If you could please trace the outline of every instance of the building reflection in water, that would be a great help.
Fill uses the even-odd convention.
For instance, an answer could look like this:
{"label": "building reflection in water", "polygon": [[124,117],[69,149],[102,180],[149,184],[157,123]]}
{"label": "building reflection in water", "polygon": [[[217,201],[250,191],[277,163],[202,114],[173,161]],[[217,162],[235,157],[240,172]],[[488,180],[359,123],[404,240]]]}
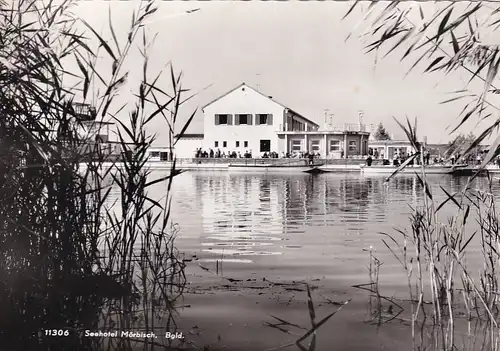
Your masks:
{"label": "building reflection in water", "polygon": [[[379,232],[391,232],[395,226],[402,228],[408,227],[411,208],[423,204],[423,188],[415,176],[399,175],[385,183],[385,176],[364,177],[357,174],[286,175],[278,174],[240,174],[201,172],[188,172],[174,179],[172,217],[181,227],[179,239],[187,250],[204,250],[211,259],[234,259],[246,262],[257,261],[256,256],[287,254],[282,259],[300,260],[296,257],[313,261],[321,255],[338,257],[357,254],[370,243],[380,243]],[[437,202],[445,200],[440,185],[451,193],[462,189],[468,179],[437,176],[428,178]],[[165,191],[165,185],[157,184],[151,192],[154,199],[160,201]],[[114,188],[108,201],[116,201],[119,194]],[[487,181],[479,178],[475,183],[479,186]],[[300,252],[290,253],[300,247]],[[441,212],[448,211],[446,205]]]}
{"label": "building reflection in water", "polygon": [[[365,177],[358,174],[283,175],[279,174],[241,174],[198,172],[190,172],[180,176],[189,178],[181,187],[174,189],[174,206],[184,213],[175,218],[181,225],[181,236],[190,238],[190,249],[203,251],[202,260],[228,260],[242,262],[255,262],[263,267],[286,267],[294,272],[299,269],[326,274],[341,274],[353,278],[357,273],[364,278],[366,254],[363,250],[372,245],[376,248],[382,246],[380,232],[395,233],[393,228],[410,229],[409,216],[413,208],[423,205],[423,188],[417,177],[410,175],[399,175],[386,182],[384,176]],[[446,199],[440,185],[451,193],[461,189],[467,180],[437,175],[428,177],[436,203]],[[389,266],[396,265],[390,253],[380,250],[380,257]],[[440,215],[447,216],[448,207],[455,211],[451,203],[440,210]],[[500,185],[497,181],[495,191],[500,191]],[[477,180],[478,185],[485,180]]]}
{"label": "building reflection in water", "polygon": [[[197,192],[201,200],[203,223],[202,245],[204,250],[219,256],[247,256],[281,254],[284,245],[282,241],[305,234],[310,227],[316,227],[320,230],[329,231],[334,228],[344,232],[348,231],[363,232],[366,223],[388,223],[388,213],[385,205],[391,198],[391,187],[401,191],[414,191],[415,184],[412,178],[398,179],[393,183],[386,184],[383,178],[368,178],[346,175],[308,175],[230,174],[226,173],[214,174],[192,173],[195,180]],[[327,229],[319,229],[319,227],[330,227]]]}
{"label": "building reflection in water", "polygon": [[282,240],[283,227],[280,210],[278,187],[274,186],[273,181],[265,177],[241,174],[236,175],[228,174],[201,174],[194,174],[197,183],[202,184],[202,190],[199,194],[202,202],[202,212],[204,232],[202,236],[202,242],[203,250],[212,253],[220,258],[231,256],[247,256],[281,254],[273,243]]}

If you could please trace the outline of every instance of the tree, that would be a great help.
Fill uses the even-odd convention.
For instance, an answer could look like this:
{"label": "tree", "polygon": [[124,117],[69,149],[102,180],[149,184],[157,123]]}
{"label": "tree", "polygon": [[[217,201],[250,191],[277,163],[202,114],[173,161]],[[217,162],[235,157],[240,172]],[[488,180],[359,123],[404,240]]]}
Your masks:
{"label": "tree", "polygon": [[[492,102],[492,96],[500,94],[500,87],[494,83],[500,72],[500,44],[490,39],[499,37],[493,34],[500,26],[500,12],[497,6],[491,6],[487,3],[479,2],[455,2],[438,4],[427,9],[425,5],[394,2],[390,3],[371,1],[363,15],[365,21],[370,22],[366,31],[358,34],[363,38],[370,38],[370,42],[365,47],[368,53],[372,52],[381,57],[400,52],[403,60],[415,59],[410,71],[423,64],[424,73],[448,74],[454,71],[461,70],[470,75],[469,83],[480,80],[482,86],[478,92],[470,86],[453,92],[454,96],[442,103],[464,101],[464,106],[457,120],[457,124],[450,134],[456,131],[472,117],[487,118],[493,116],[500,108]],[[465,152],[468,153],[485,139],[491,136],[498,125],[494,119],[478,136]],[[484,165],[493,158],[500,144],[500,134],[491,145],[490,151],[484,160]],[[363,6],[357,0],[344,17],[352,15],[356,6]]]}
{"label": "tree", "polygon": [[[471,146],[477,138],[472,132],[467,135],[461,134],[456,137],[456,138],[449,142],[447,151],[445,152],[446,156],[459,155],[463,155],[465,151],[471,148]],[[477,146],[472,149],[473,152],[477,151]]]}
{"label": "tree", "polygon": [[374,135],[374,138],[377,140],[391,140],[391,138],[389,134],[387,132],[385,128],[382,123],[380,123]]}

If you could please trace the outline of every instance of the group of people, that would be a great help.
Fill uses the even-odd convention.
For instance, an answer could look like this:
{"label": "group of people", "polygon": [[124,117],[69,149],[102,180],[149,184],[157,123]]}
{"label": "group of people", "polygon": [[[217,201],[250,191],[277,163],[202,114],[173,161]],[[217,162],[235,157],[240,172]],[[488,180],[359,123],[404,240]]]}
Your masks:
{"label": "group of people", "polygon": [[[252,150],[247,150],[242,154],[238,151],[225,152],[220,150],[219,148],[216,150],[211,149],[207,150],[202,150],[202,148],[197,148],[195,154],[195,158],[252,158]],[[282,152],[281,155],[276,152],[273,151],[269,152],[265,152],[260,156],[263,158],[313,158],[319,158],[321,154],[317,153],[301,152],[292,154],[287,152],[288,153]]]}
{"label": "group of people", "polygon": [[[467,164],[474,164],[479,165],[483,162],[484,156],[481,152],[475,155],[471,155],[463,156],[459,154],[454,154],[448,157],[448,161],[452,164],[460,163]],[[413,157],[415,153],[411,152],[409,154],[399,153],[395,153],[392,160],[392,164],[395,166],[398,166],[405,162],[408,159]],[[390,160],[386,159],[378,153],[378,150],[374,150],[372,154],[367,157],[366,161],[366,165],[370,167],[374,159],[382,158],[383,165],[389,165],[391,164]],[[431,157],[430,153],[427,149],[424,153],[423,158],[424,165],[429,165],[431,161]],[[442,156],[435,156],[432,158],[433,164],[441,164],[447,162]],[[421,156],[415,158],[408,162],[408,165],[411,166],[415,164],[420,165],[421,163]],[[496,158],[496,162],[500,168],[500,158]]]}
{"label": "group of people", "polygon": [[227,152],[227,153],[219,149],[215,150],[211,149],[207,150],[202,150],[201,148],[197,148],[195,154],[195,158],[248,158],[252,158],[252,151],[250,150],[246,150],[243,155],[239,152],[241,151],[235,152],[237,151]]}
{"label": "group of people", "polygon": [[[413,166],[415,163],[420,166],[421,162],[421,157],[415,157],[413,152],[406,154],[403,152],[399,153],[395,152],[392,161],[393,166],[398,166],[410,159],[408,163],[409,166]],[[380,156],[378,150],[374,150],[373,155],[369,155],[366,161],[366,165],[370,167],[373,162],[373,158],[378,159]],[[427,149],[424,153],[423,158],[424,165],[429,165],[431,157],[430,153]],[[390,160],[383,158],[383,165],[390,165]],[[440,161],[435,156],[432,162],[437,163]]]}

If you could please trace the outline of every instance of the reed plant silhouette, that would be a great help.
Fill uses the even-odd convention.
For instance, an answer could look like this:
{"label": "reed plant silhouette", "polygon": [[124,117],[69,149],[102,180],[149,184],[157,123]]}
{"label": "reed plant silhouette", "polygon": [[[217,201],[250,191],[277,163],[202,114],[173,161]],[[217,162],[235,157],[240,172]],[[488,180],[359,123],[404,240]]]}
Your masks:
{"label": "reed plant silhouette", "polygon": [[[178,128],[177,117],[187,91],[182,88],[180,78],[170,64],[170,88],[167,93],[158,84],[162,71],[151,80],[147,65],[149,44],[143,25],[156,10],[152,2],[142,3],[133,15],[127,40],[119,42],[110,19],[108,41],[83,20],[75,18],[71,11],[75,5],[72,1],[54,2],[20,1],[1,4],[0,12],[0,145],[0,316],[0,344],[2,349],[21,350],[65,349],[69,350],[116,349],[168,349],[170,340],[126,337],[108,339],[85,337],[84,330],[151,332],[175,331],[176,301],[181,296],[185,282],[183,261],[174,244],[178,228],[170,219],[172,179],[179,174],[174,157],[166,174],[155,178],[148,166],[148,148],[156,139],[147,128],[154,119],[162,119],[171,149],[185,131],[194,115]],[[142,75],[134,96],[123,106],[116,107],[116,95],[127,83],[128,72],[124,68],[124,61],[141,35]],[[95,140],[95,131],[108,121],[117,125],[117,142]],[[161,204],[148,196],[149,188],[163,186],[165,197]],[[111,63],[105,70],[98,69],[102,52]],[[88,106],[85,122],[77,106]],[[69,60],[74,62],[77,72],[67,70]],[[108,196],[112,191],[119,200],[113,204]]]}
{"label": "reed plant silhouette", "polygon": [[[352,16],[362,6],[363,18],[349,36],[353,35],[360,26],[365,26],[361,37],[370,39],[365,48],[368,53],[375,53],[377,58],[400,54],[401,62],[415,58],[409,73],[423,66],[423,74],[445,75],[455,71],[465,73],[471,78],[465,87],[452,92],[442,104],[463,103],[463,108],[449,134],[461,129],[466,122],[475,118],[487,124],[461,155],[466,156],[490,137],[494,138],[476,174],[469,178],[462,190],[452,194],[440,187],[447,200],[438,203],[429,185],[424,165],[415,173],[424,199],[422,206],[413,208],[408,232],[398,230],[398,234],[384,233],[383,242],[399,261],[407,275],[414,350],[495,350],[499,348],[498,307],[498,282],[499,244],[498,215],[491,187],[487,189],[477,189],[472,181],[499,153],[500,137],[498,133],[498,108],[494,98],[500,91],[496,85],[499,72],[499,44],[485,39],[497,30],[500,23],[498,5],[488,2],[465,2],[441,3],[428,8],[423,4],[406,4],[399,2],[382,3],[373,1],[366,4],[356,1],[345,16]],[[424,145],[417,139],[416,121],[412,126],[407,119],[406,126],[398,122],[417,152],[412,158],[419,158],[422,166]],[[473,250],[471,242],[481,251],[482,268],[478,274],[467,265],[467,254]],[[454,206],[456,210],[453,216],[444,219],[443,206]],[[388,178],[388,182],[411,162],[411,158]],[[464,325],[465,335],[457,332],[457,323]],[[481,86],[473,87],[472,82],[478,82]]]}
{"label": "reed plant silhouette", "polygon": [[[495,199],[491,191],[491,178],[489,178],[489,189],[479,189],[474,187],[472,182],[477,175],[469,178],[464,188],[456,193],[451,194],[441,186],[441,190],[447,198],[439,204],[436,200],[426,177],[426,167],[422,161],[421,166],[415,172],[415,176],[419,183],[423,201],[420,207],[412,207],[412,214],[409,220],[409,230],[397,230],[397,234],[383,233],[383,243],[399,262],[407,277],[413,350],[494,350],[500,346],[497,336],[500,331],[497,321],[498,311],[498,274],[500,234]],[[407,125],[400,125],[417,152],[412,156],[423,158],[424,145],[417,140],[416,123],[412,126],[408,121]],[[480,249],[483,268],[477,273],[468,267],[466,254],[475,250],[471,245],[473,240]],[[442,210],[446,205],[456,207],[456,213],[443,219]],[[408,164],[407,160],[385,180],[389,182]],[[375,282],[376,289],[370,292],[376,295],[379,305],[381,298],[390,301],[378,293],[378,279]],[[376,271],[378,277],[379,265]]]}

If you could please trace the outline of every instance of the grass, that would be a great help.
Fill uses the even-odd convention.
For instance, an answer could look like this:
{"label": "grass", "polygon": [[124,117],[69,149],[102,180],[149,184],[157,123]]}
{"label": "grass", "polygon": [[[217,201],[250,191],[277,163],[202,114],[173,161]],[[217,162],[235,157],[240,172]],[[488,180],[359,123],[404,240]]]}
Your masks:
{"label": "grass", "polygon": [[[495,198],[490,189],[474,189],[471,177],[463,189],[452,195],[442,188],[447,200],[437,204],[427,183],[426,171],[422,167],[416,175],[423,191],[424,204],[414,209],[410,221],[410,231],[384,234],[383,242],[398,260],[406,275],[410,302],[413,346],[413,350],[495,350],[499,349],[498,299],[499,229]],[[384,4],[371,2],[366,9],[362,22],[367,24],[366,31],[360,36],[371,39],[365,48],[378,56],[385,49],[384,56],[401,53],[401,61],[415,58],[409,72],[423,65],[423,73],[446,74],[456,71],[463,71],[471,77],[468,83],[479,81],[482,86],[479,90],[469,86],[451,93],[451,97],[441,103],[463,103],[463,108],[455,126],[450,126],[450,134],[458,130],[469,120],[476,117],[488,124],[481,134],[470,142],[463,154],[464,157],[489,137],[494,137],[481,168],[497,156],[500,140],[497,130],[499,122],[496,116],[498,108],[494,102],[499,89],[494,85],[499,72],[500,53],[498,43],[488,42],[481,39],[497,30],[500,23],[498,6],[488,2],[468,3],[444,3],[430,9],[421,4],[415,6],[396,2]],[[478,272],[473,271],[467,264],[468,253],[473,250],[471,242],[481,251],[482,269]],[[424,151],[416,136],[416,124],[412,127],[409,122],[403,129],[416,150]],[[455,214],[449,218],[444,218],[441,209],[445,206],[455,206]],[[345,16],[350,16],[360,4],[357,0]],[[460,338],[457,329],[465,330],[465,338]],[[423,159],[423,151],[415,156]],[[485,333],[477,332],[480,326]]]}
{"label": "grass", "polygon": [[[491,192],[491,178],[489,189],[475,189],[472,185],[472,176],[461,191],[451,194],[441,187],[447,199],[443,202],[437,203],[427,182],[425,167],[421,168],[416,174],[422,192],[423,204],[412,209],[409,231],[398,230],[396,234],[382,233],[384,246],[396,257],[407,278],[411,323],[413,350],[497,350],[500,346],[500,330],[497,320],[499,310],[498,285],[498,265],[500,261],[500,230],[494,196]],[[381,316],[383,310],[382,303],[384,301],[401,309],[394,318],[390,317],[387,321],[394,319],[402,312],[402,307],[393,299],[380,295],[378,279],[381,264],[370,250],[370,284],[355,286],[370,291],[370,306],[375,305],[374,317],[379,325],[383,323]],[[477,273],[469,268],[467,261],[468,253],[474,250],[473,245],[479,245],[482,259],[482,269]],[[408,127],[402,127],[417,150],[423,150],[423,146],[417,140],[416,129],[408,123]],[[444,205],[456,207],[456,211],[453,216],[444,219],[441,213]],[[484,329],[486,334],[477,334],[478,327]],[[390,181],[399,170],[386,179]],[[423,157],[422,151],[414,157]],[[473,226],[474,221],[478,230]]]}
{"label": "grass", "polygon": [[[2,111],[0,122],[0,191],[3,200],[0,204],[0,310],[3,317],[0,323],[0,341],[3,349],[19,350],[56,348],[73,350],[110,349],[130,350],[137,347],[146,350],[170,347],[169,342],[152,344],[149,339],[119,338],[108,340],[83,337],[84,329],[156,332],[175,331],[176,304],[182,294],[185,282],[183,259],[174,246],[178,228],[170,219],[172,179],[180,173],[173,162],[168,175],[154,180],[147,165],[148,155],[146,151],[156,138],[147,129],[154,119],[162,118],[172,147],[186,129],[194,115],[177,131],[177,117],[187,91],[182,88],[179,77],[170,65],[171,91],[165,93],[157,84],[163,72],[151,79],[147,68],[149,43],[142,24],[156,11],[152,3],[142,4],[134,14],[127,40],[122,43],[117,39],[110,19],[109,33],[113,41],[107,41],[82,19],[85,31],[78,31],[77,20],[71,15],[72,1],[59,3],[20,1],[4,5],[0,12],[0,29],[2,44],[0,51],[0,72]],[[90,139],[89,129],[79,121],[74,102],[91,100],[96,107],[93,125],[110,120],[118,125],[116,148],[118,152],[112,167],[103,171],[101,165],[110,159],[108,149]],[[127,81],[128,74],[123,67],[128,54],[142,35],[143,74],[132,101],[116,108],[115,98]],[[149,188],[158,183],[164,184],[165,201],[159,203],[148,196]],[[100,73],[98,62],[102,51],[112,63],[108,70]],[[68,337],[48,336],[44,330],[68,330]],[[66,60],[73,60],[79,72],[69,72],[64,69]],[[111,205],[109,196],[112,189],[117,192],[118,201]],[[66,83],[70,79],[77,83],[69,87]],[[82,163],[88,165],[83,172],[79,167]],[[128,120],[122,116],[128,111]]]}

